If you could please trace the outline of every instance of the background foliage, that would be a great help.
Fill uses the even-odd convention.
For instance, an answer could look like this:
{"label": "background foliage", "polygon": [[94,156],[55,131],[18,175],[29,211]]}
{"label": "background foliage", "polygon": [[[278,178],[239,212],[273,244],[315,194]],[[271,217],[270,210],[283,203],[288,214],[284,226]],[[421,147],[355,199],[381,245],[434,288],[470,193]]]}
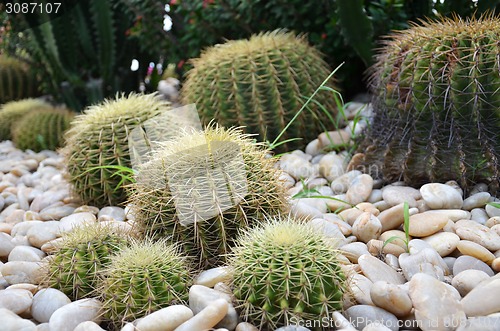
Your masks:
{"label": "background foliage", "polygon": [[[25,30],[26,20],[9,20],[2,14],[3,27],[0,33],[2,51],[22,57],[31,63],[41,79],[41,86],[44,91],[63,98],[66,103],[80,104],[77,108],[114,93],[118,89],[126,91],[138,88],[140,79],[145,76],[149,62],[176,63],[179,73],[184,73],[189,66],[189,59],[198,56],[203,48],[230,39],[244,38],[261,31],[283,28],[307,34],[309,41],[323,52],[327,61],[333,68],[345,61],[337,76],[345,98],[366,90],[364,71],[371,63],[372,56],[381,38],[392,30],[408,28],[408,20],[413,21],[426,17],[451,16],[455,13],[463,17],[498,9],[500,0],[375,0],[317,0],[313,1],[293,0],[112,0],[108,1],[88,0],[78,0],[78,6],[84,15],[85,20],[76,22],[74,12],[51,22],[55,45],[60,53],[60,63],[47,61],[44,46],[48,42],[31,30]],[[135,57],[141,64],[139,71],[132,74],[129,69],[130,63]],[[168,31],[163,30],[165,14],[172,20],[172,29]],[[106,20],[100,22],[113,30],[103,30],[98,27],[97,15]],[[87,33],[92,43],[83,44],[84,40],[76,35]],[[108,9],[95,12],[98,3]],[[104,53],[100,46],[109,45]]]}

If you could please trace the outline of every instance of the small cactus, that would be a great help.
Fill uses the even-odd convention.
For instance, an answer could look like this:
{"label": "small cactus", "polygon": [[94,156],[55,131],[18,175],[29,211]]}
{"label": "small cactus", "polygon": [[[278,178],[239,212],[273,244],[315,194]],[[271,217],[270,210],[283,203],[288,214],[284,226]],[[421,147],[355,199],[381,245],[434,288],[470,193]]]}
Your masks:
{"label": "small cactus", "polygon": [[100,207],[123,203],[126,199],[125,185],[131,183],[127,180],[122,185],[120,176],[116,176],[114,166],[131,167],[128,139],[131,131],[149,119],[161,114],[166,111],[170,110],[170,103],[164,101],[156,94],[150,94],[144,95],[132,93],[127,96],[118,94],[114,100],[106,100],[99,104],[88,107],[83,114],[76,117],[73,121],[71,127],[66,134],[66,145],[63,151],[67,168],[69,181],[72,185],[74,194],[79,197],[83,203]]}
{"label": "small cactus", "polygon": [[337,252],[322,234],[306,223],[286,216],[270,219],[261,226],[243,231],[229,258],[228,265],[233,269],[233,279],[231,283],[243,320],[250,322],[262,329],[272,330],[277,327],[300,321],[315,320],[330,316],[332,312],[342,309],[343,296],[346,290],[346,280],[336,256]]}
{"label": "small cactus", "polygon": [[215,265],[222,260],[232,245],[239,229],[258,223],[258,218],[265,214],[273,215],[288,209],[283,182],[279,178],[281,171],[275,168],[275,159],[269,157],[267,150],[237,129],[225,129],[214,125],[204,131],[188,132],[180,132],[178,138],[167,142],[140,168],[137,183],[133,184],[130,194],[129,202],[140,229],[146,236],[156,238],[166,236],[173,242],[179,243],[187,254],[198,258],[201,264]]}
{"label": "small cactus", "polygon": [[500,49],[497,44],[500,37],[500,21],[491,14],[477,19],[444,18],[438,21],[431,21],[394,34],[385,43],[372,70],[371,83],[374,99],[375,115],[371,127],[359,148],[353,167],[358,167],[362,170],[369,167],[373,177],[394,181],[402,180],[411,185],[418,186],[428,182],[455,180],[466,190],[478,182],[488,183],[491,193],[497,193],[500,187],[500,74]]}
{"label": "small cactus", "polygon": [[131,322],[155,311],[173,304],[185,304],[188,298],[188,291],[192,276],[192,271],[190,265],[185,256],[182,256],[176,246],[167,244],[166,240],[160,240],[155,242],[147,240],[143,242],[135,241],[128,247],[123,249],[116,255],[111,258],[111,262],[104,272],[102,281],[98,290],[101,295],[105,316],[111,324],[119,328],[126,322]]}
{"label": "small cactus", "polygon": [[74,116],[74,113],[64,108],[55,108],[51,109],[43,109],[31,112],[22,117],[18,122],[13,125],[12,132],[12,139],[16,147],[23,150],[28,149],[38,152],[45,149],[50,150],[54,150],[63,145],[63,133],[69,128],[70,123]]}
{"label": "small cactus", "polygon": [[128,244],[132,238],[131,234],[117,228],[99,223],[94,223],[77,227],[71,231],[63,234],[61,242],[57,243],[54,253],[50,257],[46,266],[46,274],[43,283],[51,287],[58,289],[63,292],[71,298],[75,300],[95,295],[94,292],[98,283],[98,278],[106,265],[110,262],[110,257]]}
{"label": "small cactus", "polygon": [[[272,142],[289,123],[306,101],[329,75],[330,70],[318,51],[309,45],[304,36],[297,37],[292,33],[278,30],[254,35],[247,40],[235,40],[206,49],[199,58],[192,60],[193,68],[189,71],[181,92],[182,97],[185,104],[195,103],[200,114],[200,118],[205,125],[214,119],[222,126],[243,126],[247,133],[257,134],[260,141],[268,140]],[[282,141],[301,137],[302,141],[290,141],[282,146],[282,150],[291,150],[303,146],[314,138],[328,126],[330,114],[325,114],[315,103],[309,103],[310,109],[304,110],[281,137]],[[332,115],[335,111],[335,102],[331,93],[320,91],[315,98]],[[326,86],[335,87],[329,81]]]}
{"label": "small cactus", "polygon": [[35,80],[35,76],[24,63],[14,58],[8,57],[4,55],[0,55],[0,104],[8,102],[36,96],[36,90],[37,84]]}
{"label": "small cactus", "polygon": [[43,109],[50,109],[53,107],[48,103],[39,99],[25,99],[17,101],[13,101],[3,104],[0,109],[0,141],[5,140],[12,140],[12,131],[13,125],[25,115],[33,111],[39,111]]}

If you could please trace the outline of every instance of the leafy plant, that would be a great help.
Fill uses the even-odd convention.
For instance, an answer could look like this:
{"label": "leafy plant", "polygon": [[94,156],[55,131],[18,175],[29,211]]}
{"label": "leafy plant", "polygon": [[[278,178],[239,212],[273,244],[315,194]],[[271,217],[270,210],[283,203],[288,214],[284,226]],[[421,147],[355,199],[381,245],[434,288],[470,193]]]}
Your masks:
{"label": "leafy plant", "polygon": [[[49,13],[37,11],[24,14],[22,12],[10,17],[9,22],[13,30],[23,35],[16,46],[26,51],[32,68],[37,70],[42,81],[41,87],[44,92],[52,94],[55,98],[66,103],[71,109],[80,110],[90,104],[94,104],[120,91],[127,92],[138,88],[138,78],[129,68],[133,57],[141,59],[136,43],[128,38],[125,33],[134,17],[132,13],[126,10],[119,0],[106,1],[90,0],[88,1],[70,1],[63,3],[64,14]],[[16,0],[12,3],[21,3]]]}

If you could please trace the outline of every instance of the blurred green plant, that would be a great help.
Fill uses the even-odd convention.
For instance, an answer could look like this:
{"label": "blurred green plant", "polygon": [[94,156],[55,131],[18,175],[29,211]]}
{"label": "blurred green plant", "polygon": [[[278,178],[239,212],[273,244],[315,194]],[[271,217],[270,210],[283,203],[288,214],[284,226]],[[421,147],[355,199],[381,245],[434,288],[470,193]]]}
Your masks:
{"label": "blurred green plant", "polygon": [[[177,63],[179,68],[183,67],[187,59],[198,57],[203,48],[232,39],[248,38],[251,34],[283,28],[307,34],[310,43],[322,51],[331,67],[337,67],[341,62],[346,62],[338,76],[342,86],[344,95],[348,98],[360,90],[364,89],[363,73],[371,61],[373,50],[377,45],[373,42],[391,31],[408,28],[408,21],[426,17],[434,18],[438,15],[450,16],[455,12],[463,17],[470,16],[475,12],[479,14],[487,10],[493,10],[499,6],[500,0],[445,0],[435,2],[431,0],[320,0],[313,1],[285,0],[170,0],[166,7],[163,0],[121,0],[141,20],[133,27],[131,36],[138,39],[144,50],[163,57],[168,63]],[[171,20],[172,28],[166,32],[162,23],[164,19]]]}
{"label": "blurred green plant", "polygon": [[[41,89],[73,109],[80,110],[87,105],[96,103],[106,97],[113,95],[118,91],[132,91],[137,89],[139,84],[138,72],[131,72],[130,65],[132,59],[141,57],[136,41],[126,35],[136,16],[118,0],[105,1],[95,0],[75,1],[71,6],[67,5],[65,14],[59,15],[44,12],[22,13],[9,17],[10,28],[9,41],[15,44],[15,48],[24,49],[41,80]],[[11,46],[5,46],[4,50],[9,51]]]}

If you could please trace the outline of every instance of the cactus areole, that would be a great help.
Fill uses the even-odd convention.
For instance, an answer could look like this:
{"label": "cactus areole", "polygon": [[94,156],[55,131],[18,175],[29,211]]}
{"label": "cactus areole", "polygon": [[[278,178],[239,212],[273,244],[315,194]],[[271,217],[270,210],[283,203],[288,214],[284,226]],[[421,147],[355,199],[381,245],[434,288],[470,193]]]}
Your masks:
{"label": "cactus areole", "polygon": [[376,63],[372,68],[371,85],[374,96],[375,114],[372,124],[357,152],[365,154],[356,165],[376,176],[391,181],[402,180],[411,185],[420,185],[430,181],[456,180],[466,190],[476,183],[482,182],[487,183],[492,194],[499,192],[500,122],[500,21],[491,14],[477,19],[465,20],[458,18],[426,22],[404,31],[397,32],[386,41],[379,54]]}

